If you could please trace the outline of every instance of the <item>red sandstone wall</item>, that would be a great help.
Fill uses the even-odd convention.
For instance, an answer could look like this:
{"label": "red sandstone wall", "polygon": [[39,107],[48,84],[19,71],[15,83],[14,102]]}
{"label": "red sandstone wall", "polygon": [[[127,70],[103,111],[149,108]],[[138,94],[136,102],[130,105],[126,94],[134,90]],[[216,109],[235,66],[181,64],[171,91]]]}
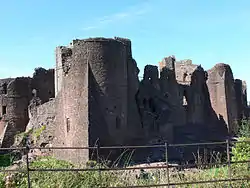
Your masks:
{"label": "red sandstone wall", "polygon": [[233,75],[231,69],[229,65],[223,64],[222,63],[216,65],[211,69],[208,72],[208,78],[207,82],[210,95],[210,98],[212,106],[219,118],[220,114],[228,126],[229,132],[231,132],[232,131],[237,115],[236,98],[235,100],[234,82]]}
{"label": "red sandstone wall", "polygon": [[[88,77],[88,65],[86,62],[86,58],[83,54],[87,52],[85,51],[82,52],[81,46],[76,45],[72,50],[72,54],[66,54],[64,57],[63,62],[65,66],[70,66],[70,68],[66,71],[65,67],[56,67],[56,71],[59,71],[63,69],[62,75],[60,89],[57,94],[56,103],[56,114],[55,121],[56,125],[54,145],[58,146],[75,147],[88,147],[88,117],[87,119],[88,111],[88,83],[87,85]],[[73,162],[80,163],[88,159],[88,150],[55,150],[55,155],[63,159],[69,160]]]}
{"label": "red sandstone wall", "polygon": [[[56,132],[56,136],[55,145],[66,146],[93,146],[98,139],[101,145],[108,145],[123,144],[126,138],[127,128],[127,115],[128,111],[127,107],[128,103],[127,72],[127,52],[124,43],[114,39],[94,38],[96,39],[74,40],[71,48],[60,47],[57,51],[57,58],[57,65],[62,65],[62,69],[56,68],[60,73],[56,72],[57,88],[57,99]],[[63,158],[79,163],[88,160],[89,155],[87,149],[67,152],[60,151],[55,154]]]}

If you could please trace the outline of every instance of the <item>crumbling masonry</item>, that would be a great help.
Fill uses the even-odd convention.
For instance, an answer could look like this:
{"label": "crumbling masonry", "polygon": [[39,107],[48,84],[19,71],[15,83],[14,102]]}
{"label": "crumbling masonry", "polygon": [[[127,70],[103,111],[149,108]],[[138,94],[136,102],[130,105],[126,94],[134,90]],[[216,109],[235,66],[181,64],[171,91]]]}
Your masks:
{"label": "crumbling masonry", "polygon": [[37,68],[32,78],[28,77],[20,77],[13,79],[12,78],[0,80],[0,114],[0,146],[5,147],[9,147],[13,144],[14,140],[14,136],[19,133],[24,132],[29,121],[29,112],[28,108],[30,103],[36,98],[39,98],[39,103],[36,105],[40,105],[49,101],[50,98],[54,98],[54,69],[46,70],[42,68]]}
{"label": "crumbling masonry", "polygon": [[[154,144],[164,142],[170,143],[200,141],[212,141],[225,139],[226,137],[234,134],[236,122],[248,116],[248,112],[246,88],[246,83],[238,79],[234,80],[233,74],[229,65],[219,64],[206,72],[200,65],[194,65],[191,60],[176,61],[174,56],[165,57],[159,64],[159,68],[153,65],[145,65],[143,78],[140,82],[138,78],[139,70],[136,63],[132,56],[131,45],[131,40],[117,37],[113,39],[105,38],[93,38],[82,40],[75,40],[68,46],[61,46],[56,48],[56,65],[55,70],[37,69],[33,78],[0,79],[0,110],[1,118],[0,125],[1,141],[2,147],[10,146],[16,133],[46,125],[46,129],[39,144],[43,146],[50,143],[54,146],[93,146],[98,142],[101,146],[136,144]],[[53,153],[57,157],[75,162],[87,161],[91,154],[88,150],[60,150]]]}

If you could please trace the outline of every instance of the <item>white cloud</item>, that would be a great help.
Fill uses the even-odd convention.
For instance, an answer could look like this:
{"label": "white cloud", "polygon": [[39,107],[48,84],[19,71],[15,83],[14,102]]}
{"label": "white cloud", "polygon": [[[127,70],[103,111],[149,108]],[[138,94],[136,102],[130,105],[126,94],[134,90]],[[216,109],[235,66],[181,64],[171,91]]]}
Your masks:
{"label": "white cloud", "polygon": [[97,27],[93,26],[88,26],[81,29],[87,31],[88,30],[95,29]]}
{"label": "white cloud", "polygon": [[105,16],[101,18],[95,19],[97,20],[92,20],[92,23],[95,23],[90,25],[86,24],[82,29],[82,30],[88,30],[97,29],[104,26],[111,24],[118,23],[118,22],[126,20],[133,21],[134,18],[145,14],[149,12],[150,8],[149,2],[148,2],[141,4],[132,6],[130,7],[126,10],[125,11],[116,13],[111,15]]}

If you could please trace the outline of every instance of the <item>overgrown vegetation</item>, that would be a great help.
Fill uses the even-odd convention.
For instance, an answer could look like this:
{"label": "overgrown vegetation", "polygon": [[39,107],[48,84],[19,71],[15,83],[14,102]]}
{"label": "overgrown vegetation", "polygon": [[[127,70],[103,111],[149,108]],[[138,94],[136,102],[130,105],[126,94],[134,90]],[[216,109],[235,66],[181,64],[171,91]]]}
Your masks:
{"label": "overgrown vegetation", "polygon": [[[232,152],[233,154],[232,161],[243,161],[250,160],[250,142],[250,138],[242,137],[237,140],[242,142],[240,142],[235,144],[235,147],[233,147]],[[245,142],[245,141],[249,141],[249,142]]]}
{"label": "overgrown vegetation", "polygon": [[244,119],[243,121],[242,119],[240,126],[239,124],[239,128],[238,131],[237,136],[241,137],[250,138],[250,120]]}
{"label": "overgrown vegetation", "polygon": [[24,132],[17,134],[16,133],[15,140],[15,146],[24,146],[26,145],[26,141],[29,137],[29,140],[33,142],[35,144],[40,137],[43,132],[46,128],[46,125],[42,125],[40,128],[34,129],[33,128],[27,131],[28,132]]}
{"label": "overgrown vegetation", "polygon": [[238,134],[238,141],[240,141],[240,142],[235,144],[235,145],[232,149],[233,156],[232,159],[234,161],[243,161],[250,160],[250,121],[248,120],[243,120],[239,127]]}
{"label": "overgrown vegetation", "polygon": [[[5,185],[4,178],[4,174],[0,172],[0,188],[4,188],[4,183]],[[0,169],[1,169],[1,168],[0,167]]]}
{"label": "overgrown vegetation", "polygon": [[15,136],[15,144],[21,146],[19,145],[24,146],[26,145],[26,141],[28,137],[30,140],[31,141],[35,144],[40,137],[43,132],[46,128],[46,125],[42,125],[40,128],[34,129],[33,128],[26,132],[20,133]]}
{"label": "overgrown vegetation", "polygon": [[[217,164],[225,162],[225,155],[224,153],[212,150],[209,151],[208,149],[204,148],[201,153],[200,149],[197,150],[197,153],[193,153],[193,156],[195,160],[195,164],[196,164],[198,169],[204,169],[211,168],[211,165],[209,164],[217,163]],[[214,165],[214,167],[218,167],[218,165]]]}
{"label": "overgrown vegetation", "polygon": [[[100,187],[105,187],[115,183],[117,180],[117,176],[111,174],[106,172],[102,172],[100,176],[99,171],[83,172],[79,172],[75,171],[71,172],[52,172],[49,171],[45,172],[30,172],[31,183],[31,187],[48,188],[46,187],[57,188],[71,188]],[[30,164],[30,168],[36,169],[37,168],[42,169],[46,169],[50,168],[55,169],[57,168],[62,169],[72,169],[77,167],[66,161],[60,160],[50,157],[43,157],[38,159]],[[12,185],[13,187],[24,188],[28,188],[27,173],[16,173],[14,181]],[[2,188],[4,184],[3,174],[1,174],[0,178],[2,178]]]}
{"label": "overgrown vegetation", "polygon": [[[167,184],[167,173],[166,169],[150,169],[152,170],[123,171],[107,172],[103,171],[101,172],[97,171],[83,172],[48,172],[30,172],[32,187],[47,188],[49,187],[54,188],[91,188],[113,186],[123,186],[142,185],[163,184]],[[228,170],[228,166],[215,167],[208,169],[191,169],[184,171],[170,170],[170,182],[173,183],[189,182],[194,181],[203,181],[212,180],[227,179],[229,174]],[[50,168],[71,169],[78,167],[68,162],[49,157],[42,157],[31,163],[30,167],[33,168],[46,169]],[[246,177],[250,178],[250,174],[245,165],[239,166],[232,165],[232,178],[242,178]],[[13,187],[27,188],[27,173],[16,173],[12,188]],[[218,183],[214,183],[184,186],[187,187],[202,187],[206,188],[215,187],[228,187],[229,182],[222,182]],[[233,187],[250,187],[250,182],[242,181],[235,182],[231,182]],[[0,188],[4,188],[4,176],[0,172]],[[89,168],[97,168],[98,166],[94,160],[88,163]]]}
{"label": "overgrown vegetation", "polygon": [[0,167],[6,167],[12,165],[14,158],[14,156],[10,154],[2,154],[4,155],[0,155]]}
{"label": "overgrown vegetation", "polygon": [[[49,188],[77,188],[117,186],[147,185],[158,184],[167,184],[167,169],[151,169],[149,170],[140,170],[118,171],[92,171],[86,172],[76,171],[52,172],[48,171],[44,172],[31,172],[30,174],[32,186],[30,187]],[[170,169],[170,182],[173,183],[189,182],[194,181],[202,181],[228,179],[229,177],[229,169],[227,165],[216,165],[210,166],[203,166],[200,168],[188,169],[179,171]],[[80,167],[67,162],[50,157],[42,157],[29,164],[31,168],[47,169],[50,168],[71,169]],[[250,143],[241,142],[243,143],[236,143],[233,148],[232,153],[232,161],[241,161],[250,159]],[[231,170],[232,178],[250,178],[250,169],[248,164],[231,164]],[[216,153],[212,154],[211,158],[207,158],[205,153],[203,157],[198,150],[197,155],[194,155],[196,164],[219,162],[222,162],[223,158],[222,154]],[[239,127],[238,136],[240,141],[250,141],[250,122],[245,119]],[[16,173],[15,176],[12,187],[27,188],[27,173]],[[229,182],[189,185],[185,185],[184,187],[214,188],[213,187],[219,188],[229,187]],[[237,181],[230,184],[234,187],[245,188],[250,187],[250,181]],[[5,178],[7,174],[0,173],[0,188],[5,188]],[[96,161],[90,161],[86,164],[88,168],[98,168],[100,164],[97,164]],[[38,138],[41,134],[45,127],[35,132],[33,130],[32,134],[34,138]],[[128,155],[124,166],[129,166],[132,157],[132,153]],[[107,168],[104,161],[101,166]],[[122,159],[118,159],[119,162]]]}

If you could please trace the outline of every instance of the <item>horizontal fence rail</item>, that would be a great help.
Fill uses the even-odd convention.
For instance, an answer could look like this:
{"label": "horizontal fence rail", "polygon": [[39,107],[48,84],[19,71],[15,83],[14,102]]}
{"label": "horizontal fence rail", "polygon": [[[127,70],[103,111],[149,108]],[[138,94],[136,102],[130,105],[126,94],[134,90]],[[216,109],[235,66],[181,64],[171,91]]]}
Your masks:
{"label": "horizontal fence rail", "polygon": [[[162,145],[146,145],[140,146],[136,145],[132,146],[114,146],[96,147],[98,146],[92,147],[29,147],[29,149],[99,149],[128,149],[145,148],[153,148],[166,147],[166,145]],[[172,147],[189,146],[194,146],[211,145],[218,145],[225,144],[228,142],[226,141],[222,142],[205,142],[197,143],[179,144],[168,144],[168,147]],[[11,150],[23,150],[28,148],[26,147],[12,147],[10,148],[0,148],[0,151]],[[238,143],[250,143],[250,141],[231,141],[229,142],[233,144]]]}
{"label": "horizontal fence rail", "polygon": [[[250,180],[250,178],[235,178],[233,179],[221,179],[217,180],[201,181],[184,182],[176,183],[160,184],[148,185],[144,185],[128,186],[124,186],[108,187],[109,188],[129,188],[127,187],[131,188],[152,187],[159,187],[170,186],[187,185],[202,184],[215,183],[224,182],[233,181],[231,182],[236,181],[243,181],[248,180],[246,181]],[[104,188],[103,186],[102,188]],[[107,188],[106,186],[105,188]]]}
{"label": "horizontal fence rail", "polygon": [[[26,170],[16,169],[0,169],[0,172],[14,172],[27,173],[28,187],[29,188],[31,187],[30,172],[73,172],[98,171],[100,173],[103,171],[125,171],[134,170],[157,169],[167,169],[167,183],[165,184],[141,185],[127,186],[118,186],[112,188],[143,187],[157,187],[185,185],[202,184],[221,182],[229,182],[229,187],[231,187],[231,183],[235,181],[249,181],[250,179],[249,177],[239,178],[232,178],[232,174],[231,167],[232,164],[241,164],[246,163],[250,164],[250,160],[236,161],[231,161],[230,156],[230,148],[231,148],[230,144],[245,143],[250,143],[250,141],[233,141],[228,139],[228,140],[221,142],[207,142],[199,143],[177,144],[169,144],[167,143],[159,145],[129,146],[105,146],[83,147],[30,147],[28,143],[26,147],[0,148],[0,151],[26,151]],[[35,149],[46,150],[97,150],[97,163],[99,164],[99,150],[104,149],[102,150],[109,149],[139,149],[142,148],[165,148],[165,160],[164,165],[158,166],[149,166],[127,167],[117,167],[103,168],[98,164],[98,168],[72,168],[68,169],[64,168],[58,169],[60,168],[45,168],[30,168],[29,154],[31,150]],[[219,162],[195,164],[183,164],[173,165],[169,164],[168,157],[168,149],[172,147],[202,146],[211,145],[215,145],[217,146],[226,144],[227,162]],[[193,181],[187,182],[171,183],[169,180],[169,169],[174,168],[191,168],[205,166],[213,166],[216,165],[228,165],[228,179],[223,179],[203,181]]]}

